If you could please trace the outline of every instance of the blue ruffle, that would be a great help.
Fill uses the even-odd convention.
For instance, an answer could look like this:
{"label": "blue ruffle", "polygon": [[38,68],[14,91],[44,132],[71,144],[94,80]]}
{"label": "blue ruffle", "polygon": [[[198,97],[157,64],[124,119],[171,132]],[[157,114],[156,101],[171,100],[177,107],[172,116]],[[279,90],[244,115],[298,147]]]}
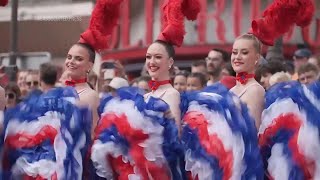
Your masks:
{"label": "blue ruffle", "polygon": [[299,83],[300,82],[291,81],[289,82],[279,83],[274,86],[268,91],[267,92],[265,96],[266,98],[266,105],[265,109],[267,109],[271,104],[276,103],[277,103],[277,100],[286,99],[291,99],[299,108],[301,110],[306,114],[308,122],[312,123],[315,126],[319,128],[320,126],[320,121],[318,118],[320,114],[320,109],[317,108],[314,103],[311,102],[308,98],[305,93],[306,93],[305,90],[310,91],[311,94],[315,97],[317,101],[316,103],[320,102],[320,84],[318,81],[312,84],[308,87]]}
{"label": "blue ruffle", "polygon": [[[272,86],[266,93],[265,98],[266,102],[265,105],[265,109],[266,109],[278,99],[289,98],[294,97],[295,94],[298,94],[299,90],[300,88],[301,90],[301,85],[299,82],[295,81],[288,81],[290,82],[286,82],[278,83]],[[295,98],[294,101],[300,100],[299,99],[299,98]]]}
{"label": "blue ruffle", "polygon": [[125,155],[127,155],[129,150],[129,143],[124,137],[120,135],[115,125],[113,125],[110,127],[111,128],[105,129],[99,134],[97,138],[103,143],[112,142],[121,147],[121,148]]}
{"label": "blue ruffle", "polygon": [[314,83],[310,84],[308,88],[309,88],[310,91],[314,93],[315,97],[319,100],[320,100],[320,80],[315,81]]}
{"label": "blue ruffle", "polygon": [[[162,126],[164,127],[163,136],[163,144],[162,149],[171,169],[172,177],[174,179],[181,179],[182,174],[181,174],[179,169],[178,166],[179,159],[181,158],[181,154],[183,154],[183,150],[179,142],[178,135],[178,131],[177,127],[173,118],[169,118],[165,116],[157,117],[159,116],[152,116],[149,114],[145,113],[144,112],[145,116],[149,117],[154,121],[158,123]],[[170,110],[169,105],[167,104],[162,100],[157,98],[151,97],[150,98],[146,104],[145,107],[146,110],[150,110],[154,111],[158,113],[163,113],[163,114]]]}

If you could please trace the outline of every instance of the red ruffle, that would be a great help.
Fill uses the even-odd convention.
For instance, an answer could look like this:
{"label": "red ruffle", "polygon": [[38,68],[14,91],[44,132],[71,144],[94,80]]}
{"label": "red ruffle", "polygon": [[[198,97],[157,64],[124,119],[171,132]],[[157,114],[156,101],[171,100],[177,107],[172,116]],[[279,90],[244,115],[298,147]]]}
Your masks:
{"label": "red ruffle", "polygon": [[306,159],[304,155],[300,153],[298,145],[298,132],[293,135],[293,137],[289,140],[288,144],[290,149],[291,149],[293,158],[296,163],[297,163],[304,173],[305,177],[305,179],[312,179],[315,168],[314,163],[316,162],[311,162]]}
{"label": "red ruffle", "polygon": [[[149,136],[148,134],[144,134],[142,130],[138,129],[134,129],[129,123],[126,115],[122,114],[123,115],[118,115],[111,113],[107,113],[109,114],[104,114],[95,132],[96,135],[100,134],[104,129],[109,127],[113,124],[115,125],[120,135],[124,137],[130,144],[130,148],[129,152],[130,156],[134,161],[135,165],[138,169],[139,174],[141,175],[143,180],[147,180],[150,176],[154,179],[165,180],[170,180],[170,172],[168,168],[163,164],[157,164],[153,162],[147,160],[144,155],[144,149],[139,144],[146,140]],[[112,167],[115,172],[115,174],[119,175],[118,179],[128,179],[128,175],[134,173],[133,168],[129,163],[125,163],[122,161],[122,157],[114,158],[106,157],[111,161]],[[122,171],[124,172],[122,175]]]}
{"label": "red ruffle", "polygon": [[[23,180],[46,180],[46,178],[44,178],[39,175],[38,175],[35,177],[30,176],[26,175],[23,177]],[[54,173],[51,178],[51,180],[57,180],[58,178],[57,179],[57,175],[58,174]]]}
{"label": "red ruffle", "polygon": [[0,6],[6,6],[8,4],[8,0],[0,0]]}
{"label": "red ruffle", "polygon": [[308,26],[311,22],[314,12],[314,5],[311,0],[275,0],[264,12],[262,18],[252,21],[252,33],[261,40],[260,41],[267,45],[273,45],[275,40],[291,29],[293,25],[297,24],[302,27]]}
{"label": "red ruffle", "polygon": [[95,135],[95,136],[94,140],[98,139],[98,137],[102,132],[105,129],[109,128],[112,124],[117,118],[118,117],[114,114],[106,114],[108,115],[103,115],[102,118],[99,123],[96,127],[94,131]]}
{"label": "red ruffle", "polygon": [[32,135],[25,133],[18,133],[14,135],[11,135],[7,137],[5,142],[8,146],[9,147],[16,149],[21,148],[28,148],[33,147],[39,145],[44,141],[48,139],[50,139],[52,145],[57,134],[57,130],[50,126],[44,126],[37,134],[33,135]]}
{"label": "red ruffle", "polygon": [[122,158],[122,156],[120,156],[116,158],[114,158],[110,156],[108,156],[107,159],[110,163],[113,171],[114,179],[121,180],[128,180],[128,176],[131,174],[135,174],[134,173],[133,165],[132,167],[129,162],[125,163]]}
{"label": "red ruffle", "polygon": [[268,127],[267,127],[263,133],[264,134],[259,135],[259,145],[261,146],[265,146],[269,144],[270,144],[270,139],[280,130],[286,128],[284,129],[289,129],[293,131],[298,131],[301,125],[301,123],[299,119],[295,114],[291,113],[289,114],[282,114],[276,118],[272,120],[272,124]]}
{"label": "red ruffle", "polygon": [[271,140],[275,135],[279,133],[279,131],[283,129],[292,130],[293,134],[288,143],[290,150],[291,148],[293,159],[294,159],[296,163],[303,171],[306,178],[306,179],[310,179],[313,175],[314,169],[314,162],[309,161],[300,153],[298,145],[298,137],[300,128],[302,124],[302,123],[298,116],[292,113],[287,113],[289,114],[283,114],[273,120],[271,126],[266,129],[263,134],[259,136],[259,145],[262,146],[269,146]]}
{"label": "red ruffle", "polygon": [[97,51],[108,48],[107,41],[108,39],[111,35],[115,26],[116,26],[120,15],[120,5],[123,0],[98,0],[93,11],[91,16],[89,28],[83,33],[81,35],[80,42],[85,42],[89,44]]}
{"label": "red ruffle", "polygon": [[201,4],[200,4],[199,0],[183,0],[182,5],[182,12],[184,15],[188,20],[196,20],[199,12],[200,12],[201,8]]}
{"label": "red ruffle", "polygon": [[196,129],[199,137],[200,143],[207,152],[209,154],[215,157],[219,160],[219,165],[223,171],[223,180],[227,180],[231,178],[232,177],[233,161],[233,156],[232,151],[227,151],[224,147],[223,142],[218,137],[216,134],[209,135],[208,130],[208,123],[203,114],[199,112],[193,111],[186,113],[184,117],[184,122],[186,122],[192,129]]}

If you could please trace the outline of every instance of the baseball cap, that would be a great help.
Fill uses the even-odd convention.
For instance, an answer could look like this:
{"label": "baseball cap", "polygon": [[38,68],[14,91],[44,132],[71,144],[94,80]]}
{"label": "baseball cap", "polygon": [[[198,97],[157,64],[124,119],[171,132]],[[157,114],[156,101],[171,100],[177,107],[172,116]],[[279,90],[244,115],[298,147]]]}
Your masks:
{"label": "baseball cap", "polygon": [[309,58],[312,54],[312,53],[309,49],[305,48],[301,48],[303,49],[299,49],[294,52],[294,56],[296,57],[305,58]]}
{"label": "baseball cap", "polygon": [[114,77],[109,84],[109,88],[110,87],[114,89],[118,89],[122,87],[128,87],[129,85],[128,81],[126,79],[118,77]]}

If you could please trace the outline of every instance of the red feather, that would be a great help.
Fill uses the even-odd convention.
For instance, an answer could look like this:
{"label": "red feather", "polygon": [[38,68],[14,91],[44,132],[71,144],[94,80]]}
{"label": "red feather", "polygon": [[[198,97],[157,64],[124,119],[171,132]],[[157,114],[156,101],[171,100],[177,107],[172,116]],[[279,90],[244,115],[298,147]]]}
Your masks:
{"label": "red feather", "polygon": [[302,5],[299,10],[300,10],[297,16],[298,18],[296,22],[297,25],[303,27],[308,26],[311,22],[314,14],[315,8],[314,4],[311,1],[301,0],[301,3]]}
{"label": "red feather", "polygon": [[0,0],[0,6],[6,6],[8,4],[8,0]]}
{"label": "red feather", "polygon": [[192,21],[197,19],[197,17],[201,9],[201,5],[199,1],[200,0],[183,0],[182,5],[182,12],[184,15],[188,20],[192,20]]}
{"label": "red feather", "polygon": [[261,19],[253,20],[252,23],[252,33],[260,39],[264,44],[269,45],[273,45],[274,41],[282,35],[289,31],[292,27],[296,24],[303,27],[308,26],[311,22],[314,12],[314,4],[309,0],[276,0],[265,10]]}
{"label": "red feather", "polygon": [[108,39],[111,35],[115,26],[117,25],[120,14],[120,8],[121,2],[124,0],[98,0],[93,11],[91,16],[89,28],[83,33],[81,35],[80,42],[85,42],[89,44],[97,51],[108,48],[107,41]]}
{"label": "red feather", "polygon": [[162,31],[158,37],[158,40],[162,40],[179,47],[182,45],[184,36],[185,35],[184,22],[184,17],[185,17],[189,20],[196,20],[197,16],[200,11],[200,5],[201,7],[199,0],[166,0],[162,8],[163,13],[162,22],[164,22],[163,28]]}
{"label": "red feather", "polygon": [[182,5],[182,0],[167,0],[162,8],[163,12],[163,19],[165,23],[164,29],[162,31],[158,37],[159,40],[162,40],[174,45],[181,46],[185,34],[184,25],[184,16],[181,9]]}

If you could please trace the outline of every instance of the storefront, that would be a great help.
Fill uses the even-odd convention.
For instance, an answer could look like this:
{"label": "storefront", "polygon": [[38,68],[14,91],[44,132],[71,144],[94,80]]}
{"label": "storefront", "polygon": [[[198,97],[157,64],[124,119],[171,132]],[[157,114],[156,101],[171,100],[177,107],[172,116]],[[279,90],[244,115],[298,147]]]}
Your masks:
{"label": "storefront", "polygon": [[[176,63],[180,66],[189,66],[190,62],[194,60],[203,59],[211,48],[220,48],[230,51],[232,43],[235,37],[249,30],[252,19],[259,17],[267,6],[272,1],[266,0],[200,0],[202,8],[197,21],[193,22],[185,21],[185,27],[186,33],[183,45],[176,49]],[[46,7],[28,7],[19,9],[19,15],[20,19],[19,28],[19,50],[23,52],[46,51],[50,52],[53,59],[62,62],[69,47],[79,39],[79,35],[87,28],[90,16],[93,6],[92,1],[82,3],[62,4],[58,6]],[[115,29],[110,41],[108,43],[110,48],[102,52],[102,61],[115,60],[120,60],[125,64],[128,71],[136,71],[141,70],[145,57],[146,49],[157,37],[160,32],[162,25],[160,8],[164,0],[124,0],[122,5],[121,18],[119,21],[119,26]],[[317,11],[310,27],[302,30],[298,27],[294,27],[291,32],[284,36],[284,53],[289,60],[297,45],[305,42],[311,45],[314,52],[319,52],[320,42],[320,3],[317,1]],[[10,32],[9,29],[9,21],[1,20],[3,14],[9,15],[10,10],[8,6],[6,10],[0,9],[0,33],[1,39],[0,48],[0,52],[8,52]]]}
{"label": "storefront", "polygon": [[[196,22],[185,22],[186,33],[183,46],[176,48],[176,62],[182,66],[187,65],[189,61],[203,59],[211,48],[219,48],[224,49],[230,52],[234,38],[248,31],[250,27],[251,20],[260,16],[267,5],[268,1],[254,0],[227,0],[213,1],[201,0],[202,9]],[[162,24],[159,8],[164,0],[149,0],[139,3],[132,1],[124,1],[119,26],[115,30],[109,43],[110,49],[103,52],[103,60],[118,59],[127,64],[135,64],[131,70],[139,69],[143,63],[147,47],[156,38],[160,31]],[[319,52],[320,42],[320,17],[314,19],[311,26],[302,30],[298,27],[294,27],[291,32],[287,33],[284,37],[284,54],[289,59],[297,47],[297,44],[302,44],[306,42],[311,45],[312,49]],[[264,51],[268,48],[264,46]],[[136,63],[140,64],[138,67]]]}

